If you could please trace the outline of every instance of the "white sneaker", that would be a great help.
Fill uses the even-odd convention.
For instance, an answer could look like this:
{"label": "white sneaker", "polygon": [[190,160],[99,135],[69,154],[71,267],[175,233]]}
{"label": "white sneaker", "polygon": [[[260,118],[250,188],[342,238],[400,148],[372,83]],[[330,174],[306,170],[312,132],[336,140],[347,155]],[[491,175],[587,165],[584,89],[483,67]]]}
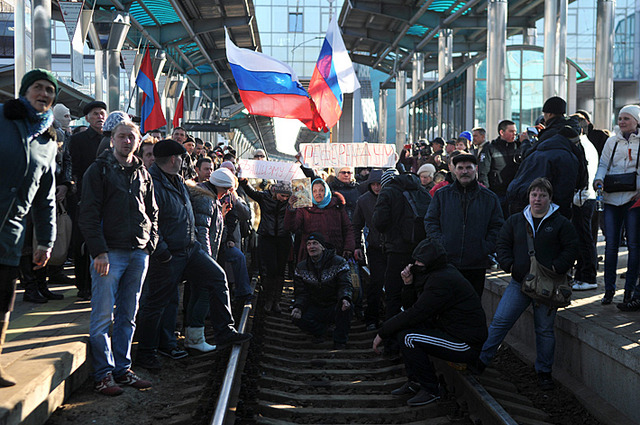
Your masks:
{"label": "white sneaker", "polygon": [[597,289],[597,287],[598,287],[596,283],[589,283],[578,281],[574,281],[572,288],[575,291],[581,291]]}

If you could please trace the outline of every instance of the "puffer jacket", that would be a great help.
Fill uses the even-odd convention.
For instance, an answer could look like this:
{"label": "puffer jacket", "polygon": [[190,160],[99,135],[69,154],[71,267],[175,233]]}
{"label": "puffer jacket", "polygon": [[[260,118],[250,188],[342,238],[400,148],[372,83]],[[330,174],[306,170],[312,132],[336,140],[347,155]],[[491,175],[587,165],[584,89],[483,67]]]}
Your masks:
{"label": "puffer jacket", "polygon": [[514,280],[521,283],[529,272],[530,266],[530,258],[528,254],[527,233],[527,228],[532,230],[537,261],[544,266],[561,274],[566,273],[570,270],[579,254],[579,240],[574,227],[571,222],[559,213],[559,206],[551,204],[549,211],[536,228],[534,225],[529,206],[521,213],[514,214],[509,217],[501,230],[497,243],[497,259],[503,271],[510,272]]}
{"label": "puffer jacket", "polygon": [[465,188],[457,181],[446,186],[436,192],[424,221],[427,238],[437,239],[445,248],[448,255],[448,261],[459,269],[473,269],[490,267],[489,255],[495,252],[495,245],[500,230],[504,222],[502,211],[497,195],[480,185],[475,181]]}
{"label": "puffer jacket", "polygon": [[290,232],[285,229],[284,224],[286,211],[288,203],[277,201],[270,191],[257,191],[252,188],[245,179],[240,182],[246,194],[260,206],[260,223],[257,232],[260,235],[277,237],[290,236]]}
{"label": "puffer jacket", "polygon": [[[637,164],[638,152],[640,148],[640,133],[631,135],[627,141],[618,130],[618,133],[608,138],[604,146],[594,181],[597,180],[604,180],[606,174],[620,174],[638,171],[638,175],[636,181],[636,187],[640,190],[640,169]],[[603,193],[604,202],[611,205],[619,206],[630,202],[635,195],[636,191],[609,193],[605,191]],[[617,142],[617,147],[613,159],[611,160],[613,149]],[[611,161],[611,166],[608,171],[610,159]]]}
{"label": "puffer jacket", "polygon": [[294,274],[294,289],[295,299],[294,308],[299,308],[303,311],[311,304],[326,307],[337,304],[344,299],[351,301],[353,289],[350,277],[350,269],[346,260],[335,254],[335,250],[326,248],[319,262],[315,263],[309,258],[297,264]]}
{"label": "puffer jacket", "polygon": [[185,250],[195,243],[196,239],[195,218],[187,189],[181,176],[176,176],[179,182],[176,188],[169,179],[155,163],[148,169],[153,181],[156,201],[159,209],[158,227],[159,231],[159,240],[154,256],[159,259],[168,259],[172,251]]}
{"label": "puffer jacket", "polygon": [[551,183],[554,189],[553,200],[560,208],[560,213],[566,217],[571,217],[571,205],[577,184],[579,167],[578,158],[573,152],[571,142],[564,136],[559,133],[538,144],[535,150],[526,157],[513,180],[509,185],[507,192],[507,198],[511,207],[520,212],[528,203],[527,191],[531,182],[539,177],[546,177]]}
{"label": "puffer jacket", "polygon": [[134,156],[133,173],[129,176],[123,166],[116,160],[112,150],[108,149],[102,153],[84,174],[82,198],[78,223],[91,256],[95,257],[112,249],[146,249],[151,253],[155,248],[158,238],[158,209],[154,197],[154,187],[151,177],[139,159]]}
{"label": "puffer jacket", "polygon": [[408,243],[403,237],[402,227],[408,225],[399,219],[405,215],[405,209],[409,210],[410,206],[403,194],[404,191],[418,191],[430,201],[431,197],[427,191],[421,186],[419,178],[413,174],[404,174],[395,177],[392,181],[386,184],[379,193],[372,219],[373,225],[381,234],[383,241],[385,252],[400,253],[411,253],[417,244]]}
{"label": "puffer jacket", "polygon": [[440,253],[433,252],[428,255],[420,255],[421,249],[429,245],[430,241],[426,240],[417,245],[412,257],[425,262],[425,266],[418,268],[414,266],[414,282],[410,285],[404,285],[403,292],[403,303],[406,309],[386,321],[378,332],[382,338],[389,338],[401,330],[416,328],[437,328],[461,340],[476,350],[480,350],[488,335],[485,316],[480,299],[471,285],[454,266],[445,262],[446,254],[440,246]]}
{"label": "puffer jacket", "polygon": [[285,230],[293,232],[299,232],[301,237],[301,242],[297,260],[305,259],[307,257],[306,242],[309,235],[314,232],[318,232],[322,234],[327,242],[338,252],[348,251],[353,252],[355,249],[355,240],[352,225],[346,213],[344,197],[339,193],[333,193],[330,203],[324,208],[320,208],[316,206],[295,209],[287,208],[284,226]]}
{"label": "puffer jacket", "polygon": [[345,208],[348,216],[351,221],[355,210],[356,204],[361,193],[359,189],[359,183],[352,181],[348,183],[344,183],[336,178],[328,185],[333,193],[339,192],[345,199]]}
{"label": "puffer jacket", "polygon": [[214,191],[209,182],[197,184],[190,182],[187,185],[195,219],[196,231],[196,236],[198,241],[205,251],[213,258],[217,259],[224,228],[224,220],[221,206]]}
{"label": "puffer jacket", "polygon": [[25,237],[25,225],[26,217],[30,210],[35,222],[35,232],[39,246],[53,247],[55,236],[55,180],[54,176],[56,169],[55,160],[57,149],[55,128],[51,127],[46,131],[34,138],[30,136],[29,125],[26,109],[19,100],[12,100],[0,106],[0,128],[2,128],[2,156],[4,160],[0,172],[0,264],[18,266]]}

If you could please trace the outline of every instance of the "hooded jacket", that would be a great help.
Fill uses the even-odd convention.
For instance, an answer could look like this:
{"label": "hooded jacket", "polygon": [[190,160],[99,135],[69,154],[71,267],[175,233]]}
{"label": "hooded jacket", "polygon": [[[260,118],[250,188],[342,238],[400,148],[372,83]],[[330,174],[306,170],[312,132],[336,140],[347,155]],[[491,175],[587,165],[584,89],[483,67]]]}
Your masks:
{"label": "hooded jacket", "polygon": [[372,170],[367,181],[363,183],[367,187],[367,191],[358,198],[352,220],[354,230],[356,246],[358,248],[362,248],[362,231],[366,225],[368,232],[366,239],[369,248],[373,249],[382,250],[382,240],[380,234],[373,225],[373,215],[378,196],[371,189],[372,183],[380,183],[380,179],[382,174],[382,170]]}
{"label": "hooded jacket", "polygon": [[383,338],[389,338],[403,329],[437,328],[459,339],[479,351],[487,337],[486,318],[479,297],[471,285],[454,266],[446,262],[446,252],[438,242],[430,240],[420,242],[413,253],[413,258],[422,261],[426,266],[413,268],[414,282],[410,285],[404,285],[402,296],[404,311],[385,321],[378,334]]}
{"label": "hooded jacket", "polygon": [[338,304],[342,299],[351,300],[353,290],[350,278],[350,269],[346,260],[335,254],[334,249],[325,249],[319,263],[314,263],[310,257],[299,263],[296,267],[294,274],[294,285],[295,299],[294,308],[299,308],[304,312],[310,303],[323,307],[327,307]]}
{"label": "hooded jacket", "polygon": [[344,197],[338,192],[332,194],[331,200],[327,206],[323,208],[316,206],[295,209],[287,208],[285,215],[284,229],[288,231],[301,233],[301,240],[298,256],[298,261],[307,258],[306,243],[309,233],[318,232],[322,234],[327,242],[338,252],[349,251],[353,252],[355,249],[355,244],[353,228],[345,209],[345,202]]}
{"label": "hooded jacket", "polygon": [[560,274],[568,272],[579,255],[579,240],[574,227],[571,222],[559,213],[559,207],[552,203],[549,210],[537,227],[535,228],[529,205],[523,212],[511,215],[502,228],[497,243],[497,259],[502,269],[510,273],[515,281],[521,283],[529,272],[530,266],[530,258],[528,254],[527,233],[527,228],[532,231],[537,261],[549,269],[553,269]]}
{"label": "hooded jacket", "polygon": [[522,163],[516,175],[507,190],[507,196],[510,206],[514,206],[516,210],[521,210],[528,204],[527,193],[530,183],[538,177],[546,177],[551,183],[554,189],[553,200],[560,208],[560,213],[566,217],[571,217],[571,206],[578,177],[578,159],[574,153],[570,141],[564,136],[559,133],[538,144],[534,151],[529,154]]}
{"label": "hooded jacket", "polygon": [[410,206],[403,194],[404,191],[412,192],[418,192],[418,196],[424,197],[425,202],[430,202],[431,197],[427,191],[421,186],[419,178],[413,174],[403,174],[396,177],[384,186],[378,196],[372,219],[374,228],[379,231],[382,237],[385,252],[398,253],[411,253],[416,246],[404,240],[402,228],[410,224],[402,222],[401,217],[409,215]]}
{"label": "hooded jacket", "polygon": [[206,182],[195,185],[195,183],[187,184],[195,221],[197,235],[197,239],[203,248],[213,259],[217,258],[224,229],[224,220],[220,203],[210,183]]}
{"label": "hooded jacket", "polygon": [[424,221],[427,238],[435,238],[444,246],[448,255],[448,261],[459,269],[476,269],[489,267],[489,255],[495,252],[495,245],[500,230],[504,222],[498,196],[475,181],[465,187],[456,181],[436,192]]}
{"label": "hooded jacket", "polygon": [[116,159],[111,149],[106,149],[85,172],[83,180],[83,190],[78,223],[86,242],[90,255],[94,257],[111,249],[146,249],[152,254],[158,239],[158,209],[154,196],[154,186],[150,175],[143,165],[141,160],[134,156],[131,175]]}

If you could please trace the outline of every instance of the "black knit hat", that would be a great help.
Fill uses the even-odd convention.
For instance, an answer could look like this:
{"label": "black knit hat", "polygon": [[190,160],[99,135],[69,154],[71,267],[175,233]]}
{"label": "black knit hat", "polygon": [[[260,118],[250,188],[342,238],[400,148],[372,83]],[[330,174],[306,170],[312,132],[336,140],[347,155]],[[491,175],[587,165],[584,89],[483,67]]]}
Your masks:
{"label": "black knit hat", "polygon": [[558,115],[562,115],[566,113],[566,101],[558,96],[554,96],[546,100],[543,106],[542,112],[549,113]]}
{"label": "black knit hat", "polygon": [[28,88],[34,83],[39,80],[45,80],[50,82],[54,85],[57,97],[57,95],[59,88],[57,79],[54,74],[47,70],[39,68],[36,68],[26,73],[22,78],[19,93],[20,96],[24,96],[26,93]]}
{"label": "black knit hat", "polygon": [[186,149],[178,142],[171,139],[165,139],[155,143],[153,149],[153,153],[155,157],[167,157],[175,155],[181,155],[186,153]]}
{"label": "black knit hat", "polygon": [[85,105],[83,109],[83,113],[85,116],[89,114],[94,108],[100,108],[105,110],[106,112],[107,108],[107,105],[102,101],[93,101]]}
{"label": "black knit hat", "polygon": [[308,236],[307,241],[307,242],[313,240],[317,241],[319,243],[324,247],[326,247],[326,243],[324,237],[321,233],[317,232],[313,232]]}

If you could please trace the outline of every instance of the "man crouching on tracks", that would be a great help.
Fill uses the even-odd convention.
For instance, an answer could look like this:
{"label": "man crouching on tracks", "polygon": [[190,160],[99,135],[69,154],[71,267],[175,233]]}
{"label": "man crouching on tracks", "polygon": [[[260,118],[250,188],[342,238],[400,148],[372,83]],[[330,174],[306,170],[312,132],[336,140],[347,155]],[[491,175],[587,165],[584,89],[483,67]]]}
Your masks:
{"label": "man crouching on tracks", "polygon": [[376,353],[380,353],[379,348],[384,338],[396,337],[400,345],[408,380],[403,386],[393,391],[393,396],[416,394],[406,402],[410,406],[419,406],[428,404],[439,399],[438,381],[433,365],[427,356],[431,355],[447,361],[469,363],[476,361],[487,335],[486,319],[479,297],[471,285],[454,266],[447,262],[445,250],[439,241],[427,239],[419,243],[412,255],[415,262],[407,266],[401,273],[404,284],[402,295],[404,311],[387,320],[380,329],[373,342],[373,348]]}
{"label": "man crouching on tracks", "polygon": [[309,234],[306,245],[308,255],[307,259],[299,263],[295,269],[294,280],[295,303],[291,315],[293,322],[302,330],[312,334],[314,343],[322,343],[327,326],[335,321],[335,329],[333,333],[334,349],[342,349],[346,348],[350,326],[352,288],[349,265],[345,259],[335,254],[334,249],[327,249],[323,235],[317,232]]}

